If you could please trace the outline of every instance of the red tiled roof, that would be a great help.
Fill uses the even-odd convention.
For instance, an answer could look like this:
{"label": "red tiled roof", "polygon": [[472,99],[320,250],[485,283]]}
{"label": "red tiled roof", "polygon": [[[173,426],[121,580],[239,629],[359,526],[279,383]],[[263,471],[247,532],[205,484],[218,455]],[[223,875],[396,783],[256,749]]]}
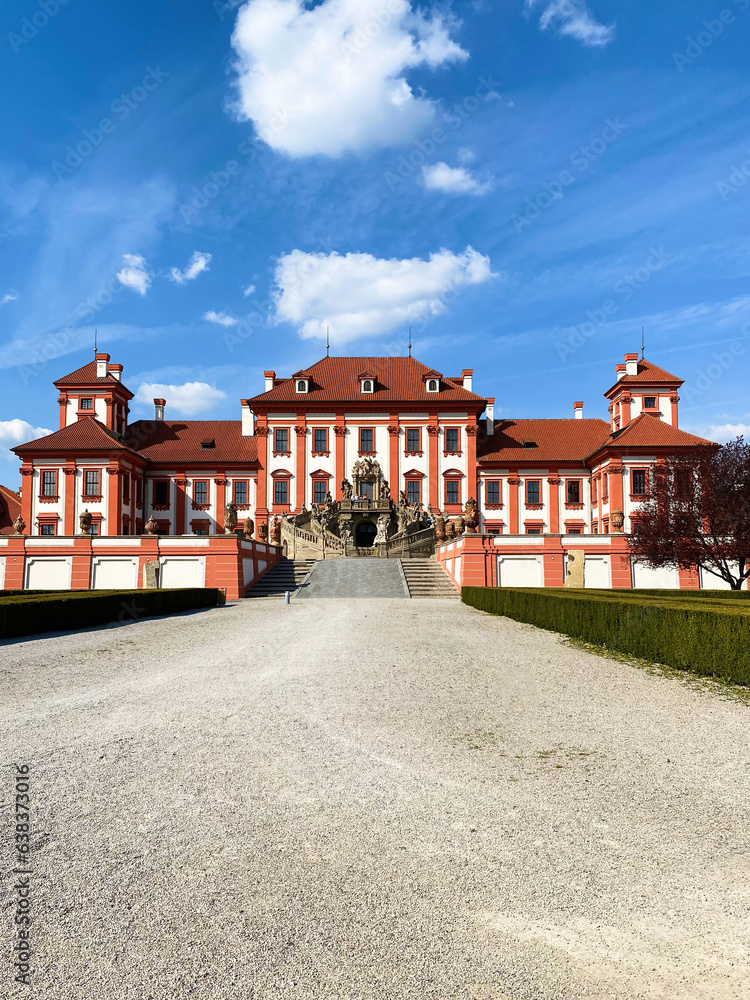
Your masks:
{"label": "red tiled roof", "polygon": [[616,382],[608,392],[620,385],[649,384],[660,384],[664,383],[679,386],[683,384],[684,380],[658,367],[645,359],[638,360],[637,375],[633,376],[625,375]]}
{"label": "red tiled roof", "polygon": [[[610,425],[601,419],[523,419],[496,421],[494,435],[480,440],[478,450],[478,459],[482,464],[495,463],[510,464],[583,462],[609,435]],[[525,448],[523,442],[534,445]]]}
{"label": "red tiled roof", "polygon": [[[137,421],[129,426],[125,439],[130,446],[153,463],[206,463],[213,465],[232,463],[246,465],[257,461],[257,436],[242,437],[242,421]],[[200,443],[212,439],[216,445],[212,448],[202,448]]]}
{"label": "red tiled roof", "polygon": [[[275,387],[250,399],[249,404],[272,404],[278,402],[302,401],[350,404],[364,402],[371,407],[373,403],[394,402],[418,402],[424,405],[431,403],[438,408],[447,402],[461,402],[475,404],[472,409],[483,410],[485,399],[463,388],[462,381],[443,376],[441,391],[436,394],[427,392],[423,377],[432,370],[415,359],[406,357],[337,357],[323,359],[307,369],[311,380],[308,394],[297,394],[294,379],[277,379]],[[362,372],[371,372],[376,381],[374,393],[363,396],[358,379]]]}
{"label": "red tiled roof", "polygon": [[1,485],[0,486],[0,534],[5,535],[14,534],[13,524],[16,519],[21,513],[21,499],[19,494]]}
{"label": "red tiled roof", "polygon": [[97,377],[97,362],[94,360],[77,370],[52,383],[57,387],[78,385],[101,384],[111,384],[122,385],[114,376],[108,373],[105,377]]}
{"label": "red tiled roof", "polygon": [[641,414],[619,431],[608,435],[606,439],[595,451],[606,447],[673,448],[692,448],[708,445],[715,445],[715,443],[688,433],[650,414]]}
{"label": "red tiled roof", "polygon": [[116,450],[131,451],[135,450],[127,445],[95,418],[85,417],[49,435],[15,447],[10,450],[19,455],[49,452],[69,451],[73,453],[85,451],[109,451]]}

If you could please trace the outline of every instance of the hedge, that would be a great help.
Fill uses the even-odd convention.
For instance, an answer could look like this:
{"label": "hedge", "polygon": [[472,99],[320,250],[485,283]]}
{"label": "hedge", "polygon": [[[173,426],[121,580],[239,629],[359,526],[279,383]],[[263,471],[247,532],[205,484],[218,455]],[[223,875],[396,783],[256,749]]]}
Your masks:
{"label": "hedge", "polygon": [[216,606],[220,599],[218,590],[214,588],[187,588],[183,589],[112,591],[19,592],[0,595],[0,638],[5,639],[48,632],[80,629],[112,622],[124,622],[147,617],[176,614],[183,611]]}
{"label": "hedge", "polygon": [[717,677],[742,685],[750,685],[750,607],[738,602],[701,601],[682,597],[682,592],[660,592],[662,598],[649,597],[639,602],[636,592],[603,592],[568,590],[463,587],[462,602],[481,610],[531,624],[600,646],[703,675]]}

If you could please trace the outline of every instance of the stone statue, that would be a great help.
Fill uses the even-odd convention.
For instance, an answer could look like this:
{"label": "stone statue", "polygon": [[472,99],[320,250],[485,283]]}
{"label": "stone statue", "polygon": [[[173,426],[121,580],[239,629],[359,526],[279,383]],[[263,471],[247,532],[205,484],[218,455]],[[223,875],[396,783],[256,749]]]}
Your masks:
{"label": "stone statue", "polygon": [[243,522],[243,533],[245,538],[249,540],[251,539],[254,532],[254,522],[252,518],[248,517]]}
{"label": "stone statue", "polygon": [[152,514],[144,526],[144,533],[148,535],[155,535],[158,530],[158,524]]}
{"label": "stone statue", "polygon": [[434,523],[436,534],[437,543],[443,543],[446,539],[446,522],[441,513],[439,511],[433,514]]}
{"label": "stone statue", "polygon": [[332,507],[334,503],[332,495],[330,491],[326,491],[324,503],[326,508]]}
{"label": "stone statue", "polygon": [[258,528],[258,539],[265,544],[268,540],[268,525],[265,523],[261,523]]}
{"label": "stone statue", "polygon": [[226,504],[224,513],[225,515],[225,534],[231,534],[235,532],[238,524],[237,507],[232,501],[231,503]]}
{"label": "stone statue", "polygon": [[79,516],[79,521],[81,534],[87,535],[91,533],[92,516],[86,508]]}
{"label": "stone statue", "polygon": [[26,524],[20,514],[15,521],[13,525],[14,531],[16,535],[23,535],[26,528]]}
{"label": "stone statue", "polygon": [[340,485],[341,487],[342,496],[344,500],[351,500],[353,495],[353,488],[351,484],[346,478],[342,480]]}
{"label": "stone statue", "polygon": [[391,493],[388,481],[384,480],[382,484],[381,489],[380,495],[382,500],[389,500],[391,497]]}
{"label": "stone statue", "polygon": [[466,534],[477,534],[477,528],[479,521],[478,509],[476,501],[471,497],[466,503],[465,508],[465,518]]}
{"label": "stone statue", "polygon": [[271,544],[278,546],[281,544],[281,522],[278,516],[275,516],[271,524],[270,539]]}
{"label": "stone statue", "polygon": [[399,494],[399,505],[403,507],[407,507],[407,497],[405,491],[401,490]]}
{"label": "stone statue", "polygon": [[388,536],[388,530],[390,522],[389,516],[384,514],[379,517],[377,524],[377,532],[375,540],[376,544],[382,543],[383,544],[387,542]]}

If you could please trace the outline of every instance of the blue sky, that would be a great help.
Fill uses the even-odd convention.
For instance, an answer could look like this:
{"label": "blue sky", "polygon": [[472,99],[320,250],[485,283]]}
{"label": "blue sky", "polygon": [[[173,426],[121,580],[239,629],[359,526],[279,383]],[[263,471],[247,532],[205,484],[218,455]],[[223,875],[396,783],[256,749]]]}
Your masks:
{"label": "blue sky", "polygon": [[[405,354],[410,323],[416,357],[449,375],[473,366],[477,392],[497,396],[497,413],[516,416],[572,416],[572,400],[585,399],[587,416],[607,416],[602,395],[624,353],[638,349],[644,325],[649,359],[683,377],[682,427],[722,439],[748,429],[750,143],[747,60],[750,1],[649,3],[606,0],[516,0],[412,4],[407,0],[252,0],[248,3],[196,0],[106,5],[87,0],[20,0],[2,7],[0,126],[0,447],[57,426],[54,380],[90,360],[97,327],[100,347],[125,366],[125,383],[137,394],[131,418],[150,414],[154,387],[164,387],[170,417],[238,418],[238,400],[261,391],[264,368],[288,375],[323,356],[326,326],[336,354]],[[10,463],[4,481],[17,485]]]}

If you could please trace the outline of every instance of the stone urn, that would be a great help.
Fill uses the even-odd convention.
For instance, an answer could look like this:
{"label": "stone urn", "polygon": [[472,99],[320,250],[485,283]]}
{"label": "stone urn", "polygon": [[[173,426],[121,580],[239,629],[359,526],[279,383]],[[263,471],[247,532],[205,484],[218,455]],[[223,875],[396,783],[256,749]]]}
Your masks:
{"label": "stone urn", "polygon": [[13,524],[14,531],[16,535],[21,536],[25,534],[26,524],[22,517],[19,515]]}
{"label": "stone urn", "polygon": [[456,530],[454,522],[452,520],[448,520],[445,525],[446,535],[446,540],[453,540],[456,536]]}
{"label": "stone urn", "polygon": [[232,534],[236,532],[238,521],[237,510],[236,506],[232,501],[225,506],[225,534]]}
{"label": "stone urn", "polygon": [[466,534],[477,534],[477,529],[479,521],[478,509],[477,502],[471,497],[465,505],[465,520]]}
{"label": "stone urn", "polygon": [[92,516],[86,508],[79,516],[79,521],[81,534],[87,535],[91,533]]}
{"label": "stone urn", "polygon": [[251,539],[254,532],[254,522],[252,518],[248,517],[243,522],[243,533],[245,538],[249,540]]}
{"label": "stone urn", "polygon": [[455,527],[456,537],[459,537],[463,535],[465,528],[465,521],[462,515],[455,519]]}
{"label": "stone urn", "polygon": [[610,519],[610,523],[615,532],[622,532],[625,520],[624,512],[618,508],[612,512]]}
{"label": "stone urn", "polygon": [[436,534],[436,538],[438,545],[446,540],[446,522],[442,515],[438,512],[434,517],[434,525]]}
{"label": "stone urn", "polygon": [[281,522],[278,516],[275,516],[271,524],[270,537],[270,543],[276,546],[280,546],[281,542]]}
{"label": "stone urn", "polygon": [[268,540],[268,525],[265,523],[261,523],[258,528],[258,538],[260,542],[266,543]]}
{"label": "stone urn", "polygon": [[144,533],[148,535],[155,535],[158,530],[158,524],[152,514],[144,526]]}

